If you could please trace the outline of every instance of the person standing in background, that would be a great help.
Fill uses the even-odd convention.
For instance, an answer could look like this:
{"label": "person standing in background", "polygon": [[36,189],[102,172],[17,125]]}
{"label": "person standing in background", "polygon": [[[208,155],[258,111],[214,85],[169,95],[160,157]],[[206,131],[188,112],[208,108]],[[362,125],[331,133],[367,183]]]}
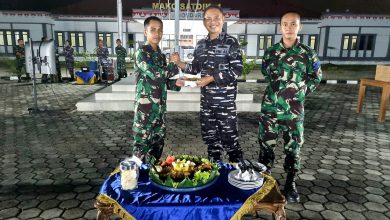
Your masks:
{"label": "person standing in background", "polygon": [[125,59],[127,55],[127,51],[126,50],[122,45],[122,43],[120,39],[117,39],[116,42],[117,46],[116,46],[115,50],[117,57],[117,66],[118,80],[119,80],[122,78],[127,77],[127,75]]}
{"label": "person standing in background", "polygon": [[100,66],[100,73],[98,77],[98,81],[101,81],[103,77],[105,68],[103,67],[108,64],[108,58],[109,52],[107,47],[105,47],[102,39],[99,39],[98,42],[98,46],[96,49],[96,54],[98,58],[98,66]]}
{"label": "person standing in background", "polygon": [[75,64],[74,57],[74,49],[72,46],[70,41],[66,39],[64,47],[64,53],[63,51],[65,58],[66,68],[70,75],[70,81],[74,81],[74,62]]}
{"label": "person standing in background", "polygon": [[31,79],[30,78],[29,74],[26,72],[25,65],[25,47],[23,39],[18,39],[18,44],[19,45],[15,46],[14,51],[16,58],[16,69],[18,80],[18,82],[21,82],[21,77],[23,72],[25,72],[27,80]]}

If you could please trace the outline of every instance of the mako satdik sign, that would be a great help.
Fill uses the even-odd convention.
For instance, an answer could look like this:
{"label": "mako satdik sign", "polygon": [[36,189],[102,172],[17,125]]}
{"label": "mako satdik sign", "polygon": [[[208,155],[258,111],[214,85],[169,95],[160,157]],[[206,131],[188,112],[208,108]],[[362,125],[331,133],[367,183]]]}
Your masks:
{"label": "mako satdik sign", "polygon": [[[187,11],[202,11],[211,5],[211,3],[180,3],[179,8],[180,6],[180,10]],[[159,2],[155,2],[157,3],[152,3],[152,9],[157,10],[174,10],[176,6],[175,3],[171,3],[167,2],[165,3]],[[218,6],[221,7],[221,5],[219,2]]]}

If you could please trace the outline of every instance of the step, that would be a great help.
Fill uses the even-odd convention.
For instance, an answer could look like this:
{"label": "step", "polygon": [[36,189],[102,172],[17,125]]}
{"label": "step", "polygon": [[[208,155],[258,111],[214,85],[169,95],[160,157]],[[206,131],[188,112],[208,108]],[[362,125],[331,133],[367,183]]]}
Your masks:
{"label": "step", "polygon": [[[118,84],[116,83],[112,85],[112,91],[117,91],[130,92],[134,92],[136,89],[136,85],[134,84]],[[180,91],[181,92],[200,92],[200,88],[196,87],[195,88],[189,87],[182,87]],[[168,92],[174,92],[176,91],[168,90]]]}
{"label": "step", "polygon": [[[118,100],[109,100],[111,101],[103,100],[95,100],[92,94],[91,96],[77,103],[76,106],[78,111],[134,111],[134,101]],[[200,101],[167,101],[167,110],[170,112],[187,112],[185,111],[194,112],[199,112],[200,108]],[[236,102],[238,111],[241,112],[260,112],[260,103],[254,103],[250,101],[240,101]]]}
{"label": "step", "polygon": [[[135,94],[135,92],[126,91],[112,91],[112,87],[108,87],[104,89],[103,89],[96,93],[95,94],[95,99],[98,100],[134,100]],[[168,91],[167,101],[168,100],[176,100],[199,101],[200,99],[200,90],[193,92],[172,91]],[[253,99],[253,94],[238,94],[236,98],[237,101],[252,101]]]}

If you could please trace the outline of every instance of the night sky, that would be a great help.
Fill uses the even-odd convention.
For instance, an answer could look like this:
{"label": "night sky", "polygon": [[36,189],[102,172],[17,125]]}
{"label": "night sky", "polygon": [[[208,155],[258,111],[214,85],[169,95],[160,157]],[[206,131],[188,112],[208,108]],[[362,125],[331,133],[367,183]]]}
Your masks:
{"label": "night sky", "polygon": [[[240,17],[244,18],[257,17],[277,17],[282,13],[289,10],[294,10],[300,12],[304,17],[319,18],[326,9],[330,9],[330,13],[343,13],[347,10],[352,13],[361,14],[390,14],[390,0],[319,0],[315,1],[311,0],[237,0],[224,0],[216,1],[204,0],[199,3],[221,3],[223,8],[240,9]],[[55,14],[94,15],[116,15],[116,0],[0,0],[0,10],[15,10],[38,11],[46,11]],[[159,2],[158,0],[122,0],[123,6],[123,12],[124,16],[130,16],[132,8],[140,9],[141,8],[152,8],[152,2]],[[188,3],[188,1],[181,0],[180,3]],[[175,0],[169,0],[172,4]],[[197,3],[193,0],[189,3]],[[164,1],[160,0],[160,2],[168,2]]]}

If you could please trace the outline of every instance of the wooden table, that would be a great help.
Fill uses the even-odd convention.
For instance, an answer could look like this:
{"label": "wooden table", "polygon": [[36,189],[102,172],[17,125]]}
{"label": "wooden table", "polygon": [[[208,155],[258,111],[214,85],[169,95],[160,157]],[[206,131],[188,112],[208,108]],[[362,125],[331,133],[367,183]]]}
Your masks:
{"label": "wooden table", "polygon": [[[279,189],[278,185],[275,179],[270,176],[263,174],[267,180],[264,184],[260,190],[248,197],[243,205],[237,211],[231,219],[240,219],[244,216],[249,214],[250,215],[257,216],[257,212],[260,211],[271,213],[276,220],[286,220],[285,207],[287,203],[286,199],[281,193]],[[105,196],[106,199],[102,199],[102,197],[96,199],[94,206],[98,209],[97,220],[108,220],[112,214],[117,214],[124,219],[134,219],[134,217],[130,215],[114,200],[110,199]]]}
{"label": "wooden table", "polygon": [[382,88],[382,93],[381,97],[379,114],[378,119],[379,122],[384,122],[385,120],[387,106],[390,95],[390,82],[388,82],[377,80],[365,79],[361,79],[360,83],[358,100],[357,109],[357,113],[360,113],[362,110],[362,108],[365,96],[366,87],[369,86],[378,87]]}

